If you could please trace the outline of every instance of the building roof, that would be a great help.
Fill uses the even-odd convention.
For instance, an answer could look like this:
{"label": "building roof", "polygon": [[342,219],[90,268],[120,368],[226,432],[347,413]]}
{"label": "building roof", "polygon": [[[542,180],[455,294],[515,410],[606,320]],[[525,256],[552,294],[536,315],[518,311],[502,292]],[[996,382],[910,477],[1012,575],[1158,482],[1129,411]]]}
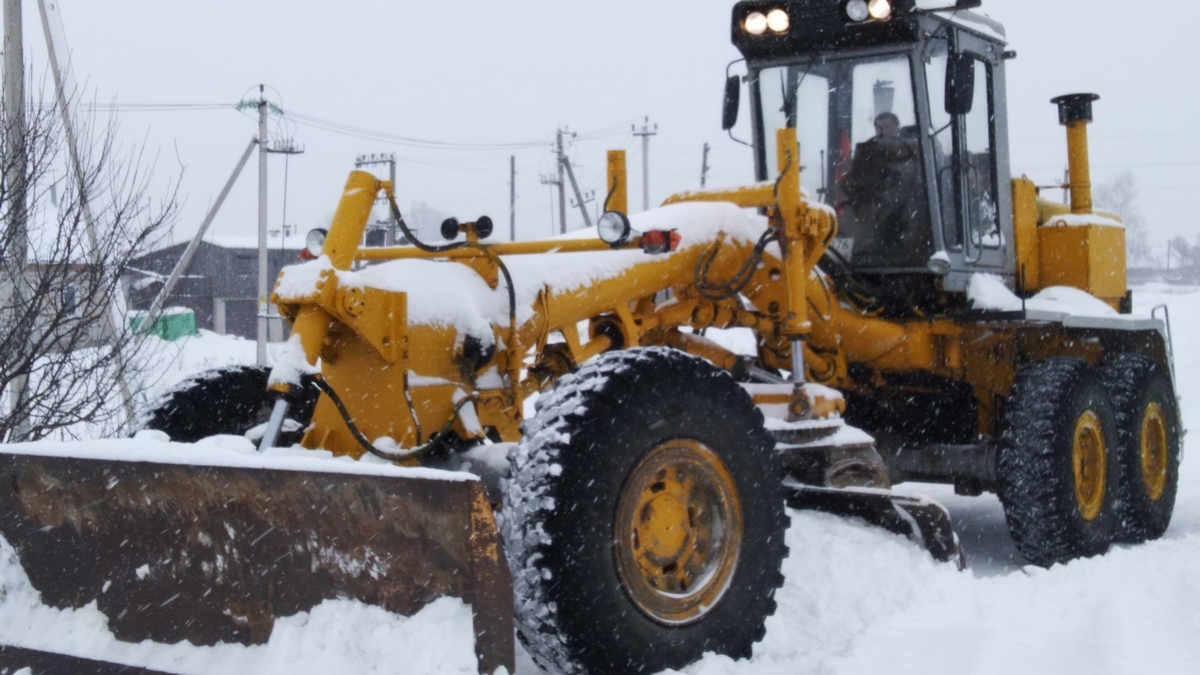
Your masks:
{"label": "building roof", "polygon": [[[222,248],[244,250],[258,250],[258,239],[257,234],[243,235],[209,234],[203,238],[204,243]],[[305,239],[307,232],[300,234],[290,234],[282,241],[278,234],[274,236],[268,236],[267,244],[269,249],[277,250],[281,248],[285,250],[297,251],[305,246]],[[152,251],[160,251],[176,247],[185,246],[190,242],[190,238],[181,240],[165,241]]]}

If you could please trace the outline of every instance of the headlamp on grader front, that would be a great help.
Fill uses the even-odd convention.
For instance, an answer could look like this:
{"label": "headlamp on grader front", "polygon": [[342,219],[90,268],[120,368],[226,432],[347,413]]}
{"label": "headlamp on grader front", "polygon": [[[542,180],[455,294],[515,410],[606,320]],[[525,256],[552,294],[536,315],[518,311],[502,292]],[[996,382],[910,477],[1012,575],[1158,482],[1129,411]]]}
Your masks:
{"label": "headlamp on grader front", "polygon": [[632,228],[628,216],[618,211],[608,211],[601,215],[597,222],[597,230],[599,238],[606,243],[615,248],[627,241],[632,233]]}
{"label": "headlamp on grader front", "polygon": [[328,230],[323,228],[317,228],[307,232],[305,243],[305,247],[300,251],[299,256],[302,260],[312,260],[318,258],[322,253]]}
{"label": "headlamp on grader front", "polygon": [[440,234],[448,241],[453,241],[461,233],[466,233],[469,242],[481,239],[486,239],[491,236],[494,230],[494,223],[489,216],[484,215],[473,222],[461,223],[454,217],[445,219],[440,226]]}

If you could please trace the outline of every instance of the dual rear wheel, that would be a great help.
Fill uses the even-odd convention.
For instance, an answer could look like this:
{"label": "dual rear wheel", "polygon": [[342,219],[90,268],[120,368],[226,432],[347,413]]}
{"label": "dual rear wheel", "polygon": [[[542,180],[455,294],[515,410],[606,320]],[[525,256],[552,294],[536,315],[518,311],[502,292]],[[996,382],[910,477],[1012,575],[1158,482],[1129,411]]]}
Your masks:
{"label": "dual rear wheel", "polygon": [[1178,473],[1180,431],[1177,406],[1169,376],[1151,358],[1122,353],[1096,367],[1076,358],[1048,358],[1022,367],[1003,415],[1003,441],[998,459],[999,492],[1011,535],[1020,553],[1032,563],[1044,566],[1105,552],[1112,541],[1137,542],[1157,538],[1165,532],[1173,509]]}

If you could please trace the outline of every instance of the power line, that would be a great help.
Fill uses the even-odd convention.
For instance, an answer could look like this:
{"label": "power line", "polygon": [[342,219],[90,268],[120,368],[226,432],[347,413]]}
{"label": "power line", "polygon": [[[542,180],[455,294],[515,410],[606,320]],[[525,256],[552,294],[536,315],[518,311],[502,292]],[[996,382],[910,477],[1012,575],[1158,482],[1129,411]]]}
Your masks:
{"label": "power line", "polygon": [[[474,143],[434,140],[402,135],[359,127],[313,116],[291,110],[280,110],[276,111],[299,124],[322,130],[365,140],[383,141],[403,146],[426,149],[470,151],[507,150],[540,148],[554,144],[554,138],[550,137],[534,140],[504,143]],[[236,110],[240,104],[224,103],[111,103],[107,104],[86,104],[82,106],[85,110],[98,111],[163,112],[185,111]],[[635,118],[589,132],[576,134],[575,141],[597,140],[626,134],[624,130]]]}
{"label": "power line", "polygon": [[[554,144],[555,139],[550,137],[530,141],[507,143],[471,143],[436,141],[372,130],[331,121],[291,111],[285,111],[285,115],[304,125],[323,130],[363,139],[388,142],[403,146],[416,148],[469,151],[474,150],[507,150],[544,147]],[[592,140],[619,135],[618,131],[624,128],[629,122],[624,123],[577,135],[576,140]]]}
{"label": "power line", "polygon": [[[1200,166],[1200,161],[1188,161],[1186,162],[1141,163],[1127,164],[1093,164],[1091,168],[1114,168],[1118,169],[1129,168],[1181,167]],[[1030,165],[1017,167],[1023,169],[1039,169],[1058,168],[1059,165]]]}
{"label": "power line", "polygon": [[132,104],[109,103],[111,104],[80,104],[80,108],[87,111],[115,111],[148,112],[193,111],[223,110],[236,108],[236,104]]}
{"label": "power line", "polygon": [[[1089,136],[1093,140],[1124,139],[1153,138],[1188,137],[1195,137],[1200,136],[1200,132],[1178,132],[1174,133],[1155,133],[1123,134],[1093,134]],[[1014,139],[1009,142],[1013,143],[1019,143],[1048,142],[1061,141],[1062,137],[1045,137],[1039,138]]]}

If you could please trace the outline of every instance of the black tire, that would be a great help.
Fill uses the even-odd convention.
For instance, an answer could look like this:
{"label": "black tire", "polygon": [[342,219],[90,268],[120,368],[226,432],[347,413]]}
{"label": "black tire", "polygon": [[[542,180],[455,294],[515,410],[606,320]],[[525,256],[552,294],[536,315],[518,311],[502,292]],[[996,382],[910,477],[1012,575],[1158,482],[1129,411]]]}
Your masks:
{"label": "black tire", "polygon": [[[1122,353],[1103,363],[1102,378],[1114,404],[1119,442],[1118,460],[1122,466],[1122,479],[1117,488],[1118,500],[1117,506],[1118,518],[1116,540],[1136,544],[1161,537],[1169,526],[1177,493],[1181,444],[1181,427],[1177,401],[1169,375],[1153,360],[1141,354]],[[1147,455],[1143,461],[1143,448]]]}
{"label": "black tire", "polygon": [[[235,366],[211,371],[183,382],[164,395],[145,417],[141,428],[164,431],[173,441],[191,443],[216,434],[243,435],[246,431],[268,421],[274,399],[267,391],[269,368],[257,366]],[[293,396],[288,418],[298,423],[299,431],[281,433],[276,445],[285,446],[297,443],[311,419],[319,391],[306,379],[298,395]]]}
{"label": "black tire", "polygon": [[[1019,552],[1031,563],[1043,566],[1106,552],[1115,530],[1115,487],[1120,481],[1120,467],[1116,459],[1118,442],[1112,402],[1096,371],[1079,359],[1056,357],[1030,363],[1021,369],[1003,414],[1003,437],[997,462],[999,493],[1010,533]],[[1077,443],[1079,456],[1094,460],[1081,462],[1083,473],[1077,478],[1076,464]]]}
{"label": "black tire", "polygon": [[[512,453],[512,476],[506,490],[501,523],[514,580],[517,622],[522,640],[541,667],[569,675],[584,673],[643,673],[683,667],[710,651],[738,658],[750,656],[752,645],[765,635],[764,619],[775,611],[774,595],[783,580],[780,568],[787,551],[783,539],[787,524],[782,483],[783,471],[757,409],[731,376],[699,359],[668,348],[639,348],[604,354],[567,376],[540,402],[538,415],[526,423],[524,440]],[[669,625],[634,600],[639,582],[627,583],[629,566],[622,557],[638,546],[621,547],[619,513],[648,514],[652,500],[627,511],[624,506],[637,490],[628,486],[649,475],[644,468],[673,443],[708,447],[731,478],[741,510],[741,538],[734,563],[711,607],[685,622]],[[698,582],[688,593],[717,587]],[[730,550],[713,543],[705,551]],[[689,493],[688,523],[694,524]]]}

